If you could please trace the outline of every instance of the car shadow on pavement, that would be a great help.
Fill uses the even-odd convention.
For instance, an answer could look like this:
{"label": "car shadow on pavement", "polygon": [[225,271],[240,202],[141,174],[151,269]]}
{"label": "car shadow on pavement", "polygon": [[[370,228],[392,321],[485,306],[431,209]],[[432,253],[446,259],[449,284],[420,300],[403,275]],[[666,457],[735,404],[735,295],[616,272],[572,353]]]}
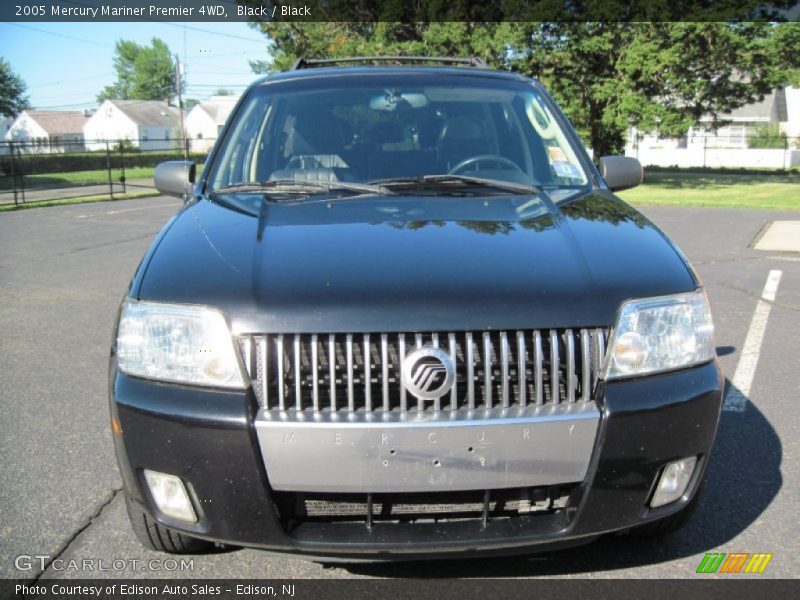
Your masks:
{"label": "car shadow on pavement", "polygon": [[[782,484],[781,472],[782,446],[776,431],[756,406],[749,402],[744,412],[722,412],[715,445],[705,477],[705,486],[699,507],[688,525],[674,534],[656,539],[622,535],[606,535],[587,545],[565,550],[508,557],[442,560],[419,562],[371,563],[337,565],[355,574],[384,577],[427,578],[456,577],[515,577],[580,574],[638,567],[688,557],[721,547],[750,526],[766,509],[778,493]],[[726,379],[726,393],[732,385]],[[670,576],[683,576],[680,572]]]}

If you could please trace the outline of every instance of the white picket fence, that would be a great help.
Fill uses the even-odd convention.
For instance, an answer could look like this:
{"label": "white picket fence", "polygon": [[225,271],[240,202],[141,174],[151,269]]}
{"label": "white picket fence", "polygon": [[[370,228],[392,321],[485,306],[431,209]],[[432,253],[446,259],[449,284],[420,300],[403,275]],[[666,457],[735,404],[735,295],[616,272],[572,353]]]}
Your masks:
{"label": "white picket fence", "polygon": [[800,149],[761,149],[753,148],[737,149],[715,148],[634,148],[628,147],[625,155],[637,158],[643,166],[676,167],[682,168],[695,167],[724,168],[745,168],[790,169],[800,164]]}

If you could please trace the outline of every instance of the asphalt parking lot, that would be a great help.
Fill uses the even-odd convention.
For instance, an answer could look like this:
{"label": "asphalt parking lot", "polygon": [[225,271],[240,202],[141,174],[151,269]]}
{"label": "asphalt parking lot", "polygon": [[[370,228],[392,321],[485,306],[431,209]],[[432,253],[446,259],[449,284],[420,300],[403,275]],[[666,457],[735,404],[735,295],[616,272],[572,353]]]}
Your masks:
{"label": "asphalt parking lot", "polygon": [[[327,566],[247,549],[193,557],[191,572],[141,568],[157,555],[140,547],[127,522],[112,445],[107,406],[107,360],[115,311],[140,258],[162,225],[181,204],[176,199],[152,199],[45,208],[0,214],[0,577],[201,577],[292,578],[399,577],[512,577],[626,578],[692,577],[705,552],[767,552],[775,555],[762,577],[795,577],[800,570],[800,526],[795,515],[800,499],[800,416],[797,378],[800,368],[800,254],[763,252],[748,246],[769,220],[798,220],[798,214],[725,209],[646,208],[642,209],[676,241],[694,264],[707,287],[714,312],[718,352],[726,377],[733,379],[760,302],[763,337],[754,351],[751,341],[737,384],[745,382],[743,410],[724,410],[708,474],[705,497],[692,523],[676,535],[658,541],[616,536],[603,538],[585,547],[523,557],[417,563]],[[55,570],[53,564],[68,565],[70,559],[104,561],[139,559],[139,567],[98,572]],[[760,299],[770,274],[779,279],[774,298]],[[16,561],[20,555],[47,558]]]}

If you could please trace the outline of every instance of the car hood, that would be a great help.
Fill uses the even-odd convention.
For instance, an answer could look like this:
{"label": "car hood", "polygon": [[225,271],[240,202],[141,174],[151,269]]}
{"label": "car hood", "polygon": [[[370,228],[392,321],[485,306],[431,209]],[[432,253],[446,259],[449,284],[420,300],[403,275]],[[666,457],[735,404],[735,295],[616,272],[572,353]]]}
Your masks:
{"label": "car hood", "polygon": [[613,324],[618,306],[624,299],[687,291],[696,288],[697,280],[682,256],[652,222],[610,194],[596,191],[556,207],[547,196],[451,197],[369,197],[268,204],[256,215],[206,198],[185,207],[159,236],[135,279],[130,294],[146,300],[212,305],[226,311],[235,332],[348,332],[459,330],[607,326]]}

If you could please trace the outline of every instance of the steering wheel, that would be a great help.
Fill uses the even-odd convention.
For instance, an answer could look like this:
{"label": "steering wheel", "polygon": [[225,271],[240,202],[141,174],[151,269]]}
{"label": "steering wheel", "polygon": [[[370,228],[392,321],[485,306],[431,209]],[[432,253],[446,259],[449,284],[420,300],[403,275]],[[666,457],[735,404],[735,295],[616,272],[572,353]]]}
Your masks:
{"label": "steering wheel", "polygon": [[518,172],[522,173],[522,170],[516,163],[509,159],[499,155],[485,154],[483,155],[477,155],[463,160],[450,169],[448,174],[458,174],[464,171],[468,167],[484,162],[493,163],[497,165],[503,165],[509,167]]}

